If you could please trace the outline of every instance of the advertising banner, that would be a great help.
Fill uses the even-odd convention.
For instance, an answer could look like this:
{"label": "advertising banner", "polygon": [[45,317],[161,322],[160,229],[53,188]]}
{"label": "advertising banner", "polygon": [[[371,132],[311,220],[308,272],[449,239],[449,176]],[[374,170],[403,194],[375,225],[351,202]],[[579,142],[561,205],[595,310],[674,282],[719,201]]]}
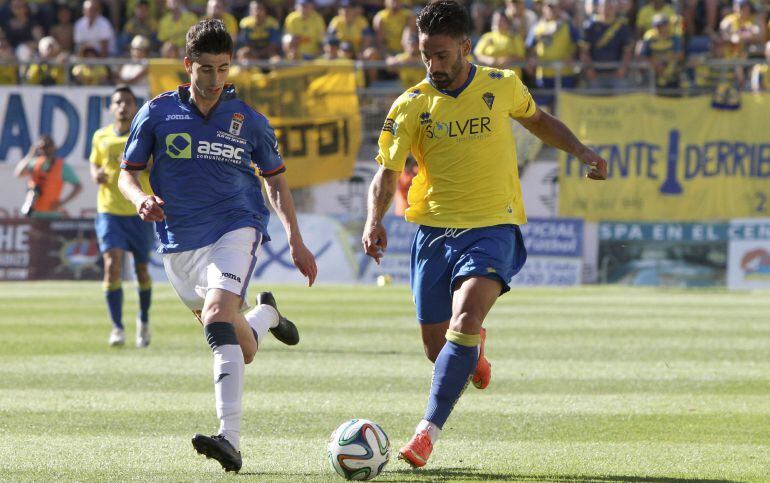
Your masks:
{"label": "advertising banner", "polygon": [[726,282],[728,236],[728,225],[724,223],[637,223],[603,222],[599,224],[599,282],[635,285],[682,287],[713,286],[724,286]]}
{"label": "advertising banner", "polygon": [[762,219],[742,219],[732,220],[729,226],[730,241],[729,246],[728,269],[727,279],[728,287],[732,289],[765,289],[770,288],[770,218]]}
{"label": "advertising banner", "polygon": [[711,108],[711,97],[667,98],[645,94],[636,94],[603,98],[563,94],[560,100],[560,116],[576,133],[579,138],[608,161],[609,180],[599,183],[587,180],[585,167],[574,156],[563,154],[560,171],[559,214],[563,216],[578,216],[590,221],[610,220],[623,221],[695,221],[770,216],[770,140],[768,133],[770,95],[748,95],[743,97],[740,110],[728,111]]}
{"label": "advertising banner", "polygon": [[[356,74],[353,63],[307,64],[264,72],[258,68],[249,69],[234,67],[231,71],[230,81],[235,85],[239,97],[252,107],[269,118],[278,139],[280,151],[287,165],[286,177],[291,187],[304,187],[351,176],[361,141],[361,133]],[[152,96],[175,89],[181,84],[190,81],[180,61],[174,60],[156,59],[151,61],[149,76]]]}
{"label": "advertising banner", "polygon": [[103,272],[94,226],[93,219],[75,219],[55,220],[33,219],[26,220],[13,219],[0,221],[0,280],[101,280]]}
{"label": "advertising banner", "polygon": [[583,223],[581,219],[552,218],[530,218],[527,224],[520,226],[527,251],[527,260],[521,271],[512,278],[511,285],[549,285],[566,286],[581,284],[583,241]]}
{"label": "advertising banner", "polygon": [[[114,89],[110,87],[48,87],[26,86],[0,86],[0,163],[15,163],[27,154],[33,142],[42,134],[50,134],[58,147],[58,155],[73,165],[87,162],[90,155],[90,144],[94,132],[110,122],[112,118],[108,111],[110,97]],[[135,91],[140,103],[146,98],[146,90],[140,89]]]}

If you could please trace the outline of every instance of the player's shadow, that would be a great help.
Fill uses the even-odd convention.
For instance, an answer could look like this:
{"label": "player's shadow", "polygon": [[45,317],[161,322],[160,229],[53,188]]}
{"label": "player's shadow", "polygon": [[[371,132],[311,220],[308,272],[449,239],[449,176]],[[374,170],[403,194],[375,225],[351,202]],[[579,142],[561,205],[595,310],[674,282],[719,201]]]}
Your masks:
{"label": "player's shadow", "polygon": [[466,468],[437,468],[416,470],[406,469],[400,469],[385,472],[378,477],[378,481],[404,481],[405,476],[418,477],[422,481],[454,481],[458,480],[493,481],[557,482],[580,483],[601,483],[618,482],[641,483],[738,483],[734,480],[714,479],[680,478],[641,476],[608,475],[598,476],[516,474],[505,473],[499,474],[482,471],[476,471]]}

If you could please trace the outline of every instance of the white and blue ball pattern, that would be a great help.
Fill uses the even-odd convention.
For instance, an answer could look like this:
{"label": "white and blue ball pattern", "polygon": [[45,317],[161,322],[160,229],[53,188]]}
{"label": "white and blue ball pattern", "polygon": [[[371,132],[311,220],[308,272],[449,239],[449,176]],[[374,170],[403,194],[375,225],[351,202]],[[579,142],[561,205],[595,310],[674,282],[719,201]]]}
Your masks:
{"label": "white and blue ball pattern", "polygon": [[366,419],[352,419],[341,424],[331,435],[328,446],[328,456],[331,466],[339,475],[348,480],[369,480],[375,478],[384,468],[390,458],[390,443],[386,434],[378,424]]}

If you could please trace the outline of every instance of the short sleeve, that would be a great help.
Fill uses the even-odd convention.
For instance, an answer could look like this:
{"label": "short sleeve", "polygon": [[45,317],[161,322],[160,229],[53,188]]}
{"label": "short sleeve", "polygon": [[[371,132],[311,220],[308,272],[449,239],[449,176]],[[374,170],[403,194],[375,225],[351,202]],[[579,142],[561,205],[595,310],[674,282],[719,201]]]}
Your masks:
{"label": "short sleeve", "polygon": [[121,164],[121,169],[132,170],[144,170],[154,151],[155,145],[155,137],[150,117],[150,102],[146,102],[142,107],[134,118],[132,122],[129,135],[123,155],[123,160]]}
{"label": "short sleeve", "polygon": [[278,142],[276,138],[274,130],[265,117],[256,118],[261,121],[256,130],[255,148],[252,154],[252,160],[256,165],[259,170],[260,176],[265,177],[273,176],[282,173],[286,171],[285,165],[278,149]]}
{"label": "short sleeve", "polygon": [[411,127],[414,121],[410,118],[408,108],[408,100],[403,96],[395,101],[384,122],[378,141],[379,151],[376,157],[376,161],[381,165],[387,169],[400,172],[403,171],[407,157],[410,151],[413,133]]}
{"label": "short sleeve", "polygon": [[80,181],[74,169],[70,165],[65,163],[62,167],[62,180],[67,183],[74,185],[80,185]]}
{"label": "short sleeve", "polygon": [[92,138],[91,145],[91,150],[89,159],[90,163],[96,166],[102,166],[102,162],[103,158],[101,151],[99,140],[100,137],[97,131]]}
{"label": "short sleeve", "polygon": [[522,82],[515,74],[510,77],[513,83],[513,101],[511,110],[509,112],[510,117],[517,118],[528,118],[535,114],[537,107],[535,102],[526,86]]}

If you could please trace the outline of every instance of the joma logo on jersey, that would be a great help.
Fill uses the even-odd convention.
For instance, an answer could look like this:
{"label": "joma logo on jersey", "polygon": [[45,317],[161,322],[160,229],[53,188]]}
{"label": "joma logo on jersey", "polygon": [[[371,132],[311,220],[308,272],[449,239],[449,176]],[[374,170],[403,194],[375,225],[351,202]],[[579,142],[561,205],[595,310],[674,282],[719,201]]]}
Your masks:
{"label": "joma logo on jersey", "polygon": [[492,118],[486,117],[475,117],[467,119],[463,121],[454,121],[444,122],[436,121],[426,127],[426,135],[428,139],[455,138],[478,135],[486,133],[491,133],[490,123]]}
{"label": "joma logo on jersey", "polygon": [[241,156],[244,152],[244,148],[237,148],[231,145],[217,142],[200,141],[197,148],[197,153],[200,155],[204,155],[227,158],[233,160],[241,160]]}

